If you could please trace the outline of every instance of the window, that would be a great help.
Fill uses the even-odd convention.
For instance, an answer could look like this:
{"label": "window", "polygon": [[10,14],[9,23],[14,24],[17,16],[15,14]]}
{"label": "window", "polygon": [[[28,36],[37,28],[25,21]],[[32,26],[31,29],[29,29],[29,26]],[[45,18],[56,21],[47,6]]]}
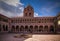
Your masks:
{"label": "window", "polygon": [[13,23],[13,20],[10,21]]}
{"label": "window", "polygon": [[24,15],[27,16],[27,13]]}
{"label": "window", "polygon": [[28,12],[30,10],[28,7]]}
{"label": "window", "polygon": [[39,23],[41,23],[40,20]]}
{"label": "window", "polygon": [[31,13],[29,13],[29,16],[31,16]]}
{"label": "window", "polygon": [[8,19],[3,19],[4,22],[8,22]]}

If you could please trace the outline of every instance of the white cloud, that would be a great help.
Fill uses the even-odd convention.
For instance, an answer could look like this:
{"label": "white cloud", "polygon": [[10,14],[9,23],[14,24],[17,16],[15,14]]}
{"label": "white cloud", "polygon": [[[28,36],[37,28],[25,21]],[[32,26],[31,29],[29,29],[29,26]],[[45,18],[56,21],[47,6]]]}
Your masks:
{"label": "white cloud", "polygon": [[[2,1],[10,5],[17,6],[17,5],[19,2],[19,0],[0,0],[1,1]],[[22,4],[21,2],[20,4]]]}
{"label": "white cloud", "polygon": [[39,17],[38,13],[34,12],[34,17]]}
{"label": "white cloud", "polygon": [[[20,0],[0,0],[1,1],[5,2],[6,4],[14,6],[21,10],[20,12],[22,13],[18,13],[7,11],[3,9],[2,8],[1,6],[0,8],[0,14],[2,14],[8,17],[12,17],[23,16],[23,9],[25,8],[21,7],[20,6],[24,5],[20,2],[18,1]],[[20,5],[19,7],[17,6]]]}
{"label": "white cloud", "polygon": [[16,16],[18,17],[23,17],[23,13],[21,13]]}
{"label": "white cloud", "polygon": [[13,12],[8,12],[4,10],[1,8],[0,9],[0,14],[4,15],[8,17],[14,17],[16,14],[11,13]]}
{"label": "white cloud", "polygon": [[18,8],[21,9],[23,12],[24,8],[22,7]]}
{"label": "white cloud", "polygon": [[25,5],[20,2],[16,4]]}
{"label": "white cloud", "polygon": [[[8,12],[1,8],[0,9],[0,13],[6,16],[11,17],[22,17],[23,16],[23,9],[25,8],[21,7],[18,7],[22,12],[20,13],[13,13],[8,11]],[[38,13],[35,12],[34,15],[34,17],[39,17]],[[22,4],[18,2],[19,4],[20,5],[24,5]],[[7,4],[11,5],[8,3],[7,3]],[[8,2],[7,0],[6,2]],[[18,4],[16,5],[18,6]],[[10,3],[11,3],[11,2],[10,1]],[[13,4],[13,6],[14,6],[14,5]]]}
{"label": "white cloud", "polygon": [[0,14],[4,15],[8,17],[22,17],[23,15],[23,13],[22,13],[16,14],[18,13],[15,14],[11,12],[8,12],[4,10],[1,8],[0,9]]}

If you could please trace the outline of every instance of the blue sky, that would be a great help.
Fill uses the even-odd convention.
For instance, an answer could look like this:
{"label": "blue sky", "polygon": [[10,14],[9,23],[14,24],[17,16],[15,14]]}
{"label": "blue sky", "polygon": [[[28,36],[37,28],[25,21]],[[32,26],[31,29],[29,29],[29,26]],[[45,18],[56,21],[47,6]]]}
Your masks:
{"label": "blue sky", "polygon": [[35,12],[38,13],[39,16],[56,16],[57,14],[60,10],[60,0],[27,0],[23,1],[25,0],[20,0],[20,2],[24,4],[25,7],[29,4],[33,7]]}
{"label": "blue sky", "polygon": [[23,11],[25,6],[26,8],[27,5],[31,5],[34,9],[34,15],[35,17],[46,16],[55,16],[59,13],[57,12],[60,12],[60,0],[0,0],[0,14],[2,14],[9,17],[18,17],[23,16]]}

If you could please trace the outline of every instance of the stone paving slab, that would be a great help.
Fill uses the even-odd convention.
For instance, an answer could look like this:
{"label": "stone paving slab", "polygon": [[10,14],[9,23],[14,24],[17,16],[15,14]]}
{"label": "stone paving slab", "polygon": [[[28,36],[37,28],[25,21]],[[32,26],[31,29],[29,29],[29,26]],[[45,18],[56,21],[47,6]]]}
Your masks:
{"label": "stone paving slab", "polygon": [[26,38],[13,38],[15,37],[13,36],[17,34],[0,34],[0,41],[60,41],[60,35],[41,35],[43,34],[39,35],[38,34],[32,35],[32,38],[24,39]]}

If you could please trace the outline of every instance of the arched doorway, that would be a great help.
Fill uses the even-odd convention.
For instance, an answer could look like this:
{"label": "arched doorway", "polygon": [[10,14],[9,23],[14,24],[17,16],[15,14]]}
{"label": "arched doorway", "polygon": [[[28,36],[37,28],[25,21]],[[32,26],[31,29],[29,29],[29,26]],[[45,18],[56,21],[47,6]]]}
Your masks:
{"label": "arched doorway", "polygon": [[38,32],[38,26],[35,26],[34,29],[35,32]]}
{"label": "arched doorway", "polygon": [[25,26],[25,32],[28,32],[28,26]]}
{"label": "arched doorway", "polygon": [[44,28],[44,32],[48,32],[48,26],[45,26]]}
{"label": "arched doorway", "polygon": [[16,29],[16,31],[19,32],[19,26],[17,24]]}
{"label": "arched doorway", "polygon": [[32,33],[33,32],[33,28],[32,24],[29,28],[29,32]]}
{"label": "arched doorway", "polygon": [[39,32],[43,32],[43,26],[39,26]]}
{"label": "arched doorway", "polygon": [[50,32],[54,32],[54,26],[51,25],[50,28]]}
{"label": "arched doorway", "polygon": [[15,26],[12,26],[11,31],[14,32],[15,32]]}
{"label": "arched doorway", "polygon": [[20,26],[20,32],[24,32],[24,26]]}

